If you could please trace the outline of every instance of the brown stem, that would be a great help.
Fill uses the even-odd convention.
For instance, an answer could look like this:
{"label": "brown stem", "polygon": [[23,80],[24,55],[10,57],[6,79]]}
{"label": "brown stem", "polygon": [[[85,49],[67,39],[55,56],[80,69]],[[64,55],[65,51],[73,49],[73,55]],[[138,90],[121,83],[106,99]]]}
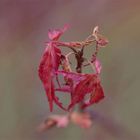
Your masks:
{"label": "brown stem", "polygon": [[81,50],[76,53],[78,54],[75,54],[75,57],[77,61],[76,72],[78,73],[82,73],[82,65],[84,61],[82,48]]}
{"label": "brown stem", "polygon": [[[84,52],[84,45],[81,49],[81,50],[78,51],[75,55],[76,60],[77,60],[76,72],[78,73],[82,73],[82,67],[84,60],[83,56]],[[79,107],[79,111],[82,112],[84,111],[81,109],[81,107],[82,103],[83,105],[83,101],[81,101]]]}

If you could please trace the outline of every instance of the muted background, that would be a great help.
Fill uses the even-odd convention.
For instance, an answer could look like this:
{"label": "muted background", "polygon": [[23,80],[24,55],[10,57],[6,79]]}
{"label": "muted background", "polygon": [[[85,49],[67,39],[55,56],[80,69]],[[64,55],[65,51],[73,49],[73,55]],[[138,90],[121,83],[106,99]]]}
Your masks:
{"label": "muted background", "polygon": [[[139,73],[140,69],[139,61],[140,57],[140,38],[140,0],[57,0],[0,0],[0,140],[81,140],[140,140],[139,130],[140,131],[140,91]],[[103,68],[101,77],[103,86],[104,86],[106,98],[98,104],[90,108],[96,112],[96,113],[92,128],[87,130],[82,129],[77,126],[71,124],[67,129],[56,129],[50,130],[46,133],[37,133],[36,130],[37,126],[49,115],[48,104],[43,87],[38,77],[37,69],[44,49],[44,42],[48,39],[47,32],[49,28],[60,28],[67,23],[70,25],[70,29],[66,32],[62,38],[62,40],[69,41],[82,40],[91,33],[94,26],[99,25],[101,31],[110,41],[109,45],[100,52],[99,57],[102,62]],[[53,113],[65,114],[66,113],[56,107],[55,108]],[[61,100],[66,100],[63,96]],[[90,50],[87,51],[87,55],[90,51]]]}

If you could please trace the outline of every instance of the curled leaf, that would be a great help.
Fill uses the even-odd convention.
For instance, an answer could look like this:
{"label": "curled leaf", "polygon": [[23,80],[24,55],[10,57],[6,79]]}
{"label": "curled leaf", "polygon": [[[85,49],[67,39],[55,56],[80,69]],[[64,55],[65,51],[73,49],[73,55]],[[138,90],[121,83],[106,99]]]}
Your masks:
{"label": "curled leaf", "polygon": [[104,35],[99,34],[99,28],[100,27],[96,26],[93,31],[93,34],[92,34],[95,38],[98,46],[101,47],[105,47],[108,43],[109,42],[108,39],[103,36]]}
{"label": "curled leaf", "polygon": [[57,41],[63,33],[67,30],[68,26],[69,25],[66,25],[62,28],[64,29],[61,29],[49,30],[48,35],[50,40],[55,41]]}

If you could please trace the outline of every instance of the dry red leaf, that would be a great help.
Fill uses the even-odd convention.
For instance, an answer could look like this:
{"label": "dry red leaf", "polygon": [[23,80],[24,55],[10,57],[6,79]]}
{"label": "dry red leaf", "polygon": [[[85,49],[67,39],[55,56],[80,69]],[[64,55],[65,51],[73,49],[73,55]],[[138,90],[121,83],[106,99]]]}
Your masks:
{"label": "dry red leaf", "polygon": [[49,39],[53,41],[57,41],[63,33],[67,30],[68,26],[69,25],[66,25],[61,29],[49,30],[48,35]]}
{"label": "dry red leaf", "polygon": [[61,53],[60,49],[55,46],[56,45],[51,42],[49,43],[48,43],[44,54],[41,61],[38,72],[39,72],[39,76],[40,78],[43,83],[46,93],[46,94],[48,98],[50,109],[51,112],[53,108],[53,101],[59,106],[64,109],[58,99],[55,95],[53,80],[53,78],[54,78],[56,74],[55,72],[58,68],[60,63]]}
{"label": "dry red leaf", "polygon": [[[94,103],[96,103],[103,99],[104,95],[103,89],[100,83],[99,76],[99,75],[101,71],[101,65],[98,59],[97,58],[98,46],[102,46],[101,47],[105,46],[108,42],[103,36],[99,34],[98,27],[95,27],[92,35],[89,36],[85,41],[79,42],[59,42],[58,40],[63,33],[64,33],[67,28],[67,26],[66,26],[62,29],[58,29],[51,31],[50,29],[48,34],[50,41],[46,44],[46,48],[39,66],[39,71],[38,69],[39,76],[44,86],[49,103],[50,109],[51,112],[53,109],[53,103],[54,103],[64,110],[69,110],[75,106],[78,103],[82,102],[84,107],[88,106]],[[83,62],[86,60],[83,56],[84,52],[83,54],[84,47],[96,41],[96,51],[93,56],[93,62],[87,61],[92,64],[91,65],[95,67],[95,74],[87,74],[79,73],[83,70],[81,70]],[[56,91],[69,93],[71,96],[71,101],[67,109],[66,109],[55,94]],[[73,53],[74,54],[76,59],[77,59],[77,63],[76,72],[72,72],[69,61],[68,56]],[[72,48],[70,49],[74,52],[71,52],[66,55],[62,54],[60,48],[59,48],[61,45],[67,47]],[[86,101],[85,103],[84,99],[87,94],[90,94],[90,98],[87,103]],[[59,79],[59,75],[63,76],[64,77],[64,81],[63,85]],[[55,78],[56,79],[58,86],[58,88],[54,83]],[[59,69],[60,64],[63,70]]]}
{"label": "dry red leaf", "polygon": [[88,107],[89,106],[95,103],[97,103],[103,99],[104,98],[104,94],[102,86],[101,87],[100,83],[97,83],[95,86],[94,90],[92,91],[90,97],[89,101],[85,102],[82,106],[82,108]]}
{"label": "dry red leaf", "polygon": [[107,38],[100,34],[99,33],[99,28],[100,27],[96,26],[93,31],[93,34],[91,34],[95,37],[97,45],[100,47],[105,47],[109,42]]}
{"label": "dry red leaf", "polygon": [[73,92],[73,96],[71,102],[71,103],[68,108],[68,110],[70,109],[76,104],[82,101],[83,101],[84,98],[86,94],[91,92],[95,89],[95,85],[97,81],[97,75],[93,74],[87,74],[84,80],[81,80],[76,86]]}

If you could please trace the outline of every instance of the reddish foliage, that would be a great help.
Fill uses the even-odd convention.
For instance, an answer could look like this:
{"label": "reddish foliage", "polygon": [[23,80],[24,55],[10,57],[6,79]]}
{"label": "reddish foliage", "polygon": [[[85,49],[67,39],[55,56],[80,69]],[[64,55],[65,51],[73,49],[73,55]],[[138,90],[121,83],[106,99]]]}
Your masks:
{"label": "reddish foliage", "polygon": [[50,107],[50,111],[52,111],[53,107],[53,101],[62,108],[64,109],[62,105],[59,101],[57,97],[55,95],[53,80],[54,76],[56,75],[55,72],[58,68],[60,63],[61,53],[60,49],[55,46],[56,45],[52,43],[48,43],[47,47],[44,54],[39,67],[39,74],[40,78],[42,81],[43,82],[47,97],[48,97],[48,99]]}
{"label": "reddish foliage", "polygon": [[69,25],[65,25],[63,29],[61,29],[49,30],[48,35],[49,39],[53,41],[57,41],[63,33],[67,30],[68,26]]}
{"label": "reddish foliage", "polygon": [[93,91],[95,87],[94,87],[95,85],[97,76],[95,75],[93,75],[87,74],[84,80],[82,80],[78,83],[74,89],[73,94],[72,100],[70,106],[69,104],[68,110],[74,106],[75,104],[80,102],[83,101],[84,97],[87,93],[89,93]]}
{"label": "reddish foliage", "polygon": [[[82,102],[82,106],[83,108],[92,104],[99,102],[102,98],[103,100],[104,94],[103,89],[100,82],[99,76],[101,69],[101,65],[99,61],[96,57],[98,49],[99,46],[103,46],[107,44],[109,42],[103,38],[98,32],[98,28],[97,27],[95,28],[93,33],[89,38],[84,41],[80,42],[58,42],[58,40],[67,28],[68,27],[65,27],[61,30],[58,29],[53,31],[49,31],[48,35],[50,40],[51,41],[47,43],[46,48],[41,61],[38,72],[39,72],[39,76],[44,86],[49,103],[50,109],[51,112],[53,109],[53,102],[57,104],[58,106],[64,110],[69,110],[75,106],[75,104]],[[88,74],[78,73],[81,72],[82,65],[85,59],[83,57],[83,47],[84,47],[91,44],[92,43],[96,43],[97,50],[95,54],[94,55],[93,53],[94,59],[91,63],[92,67],[96,68],[95,69],[95,73],[93,74]],[[59,99],[55,94],[56,91],[64,92],[68,92],[71,96],[71,102],[68,107],[67,109],[63,106]],[[77,63],[76,72],[72,72],[70,65],[70,63],[68,57],[70,54],[74,54],[76,59],[77,59]],[[71,48],[74,52],[66,55],[62,54],[59,46],[62,46],[60,45]],[[87,94],[90,94],[90,98],[87,103],[86,101],[85,103],[84,99]],[[64,82],[66,82],[62,84],[59,79],[60,74],[64,77]],[[59,87],[55,86],[54,82],[55,78],[57,82]],[[90,37],[95,37],[91,41]],[[77,51],[77,47],[82,49]],[[62,70],[58,69],[61,65]]]}
{"label": "reddish foliage", "polygon": [[98,26],[96,26],[93,31],[93,36],[94,36],[98,46],[101,47],[105,47],[108,43],[109,42],[107,38],[106,38],[100,34],[99,35],[99,30]]}
{"label": "reddish foliage", "polygon": [[96,86],[95,84],[94,89],[91,93],[89,101],[88,101],[82,105],[82,108],[84,108],[91,105],[92,104],[97,103],[104,98],[104,94],[103,89],[100,84],[101,83],[96,83]]}

